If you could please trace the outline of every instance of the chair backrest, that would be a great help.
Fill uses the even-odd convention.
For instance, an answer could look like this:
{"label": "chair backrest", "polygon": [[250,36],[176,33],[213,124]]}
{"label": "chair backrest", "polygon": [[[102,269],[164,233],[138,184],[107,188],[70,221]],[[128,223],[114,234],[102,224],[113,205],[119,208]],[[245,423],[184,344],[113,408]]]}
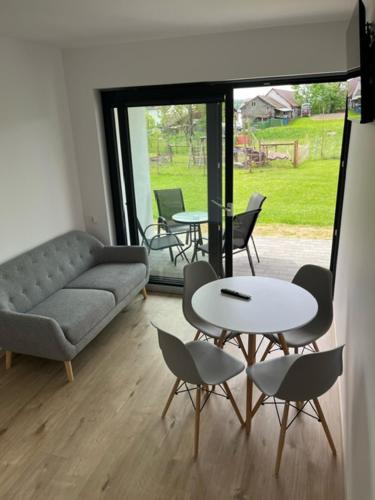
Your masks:
{"label": "chair backrest", "polygon": [[207,261],[199,261],[186,265],[183,270],[184,279],[183,302],[183,312],[186,320],[195,327],[198,322],[202,322],[193,310],[191,302],[193,294],[202,286],[210,282],[217,280],[218,276],[212,266]]}
{"label": "chair backrest", "polygon": [[178,378],[185,382],[199,385],[203,382],[196,367],[195,363],[189,351],[183,342],[175,336],[164,331],[153,324],[153,326],[158,330],[158,335],[159,345],[162,351],[163,357],[170,371]]}
{"label": "chair backrest", "polygon": [[333,279],[331,271],[325,268],[318,266],[309,264],[301,267],[297,272],[292,282],[310,292],[315,298],[318,304],[318,311],[315,317],[305,328],[318,335],[324,335],[329,329],[333,320],[333,300],[332,296],[333,292]]}
{"label": "chair backrest", "polygon": [[307,401],[318,397],[328,391],[342,373],[343,369],[342,357],[343,345],[331,350],[297,356],[295,362],[291,365],[274,397],[289,401]]}
{"label": "chair backrest", "polygon": [[247,211],[261,209],[263,204],[267,197],[259,193],[255,192],[251,195],[247,207]]}
{"label": "chair backrest", "polygon": [[255,226],[258,216],[262,209],[257,209],[235,215],[233,218],[233,249],[238,249],[245,248],[250,238]]}
{"label": "chair backrest", "polygon": [[154,190],[154,192],[157,204],[159,215],[168,221],[171,221],[174,214],[185,211],[185,207],[184,202],[182,191],[180,188],[175,188],[169,189]]}

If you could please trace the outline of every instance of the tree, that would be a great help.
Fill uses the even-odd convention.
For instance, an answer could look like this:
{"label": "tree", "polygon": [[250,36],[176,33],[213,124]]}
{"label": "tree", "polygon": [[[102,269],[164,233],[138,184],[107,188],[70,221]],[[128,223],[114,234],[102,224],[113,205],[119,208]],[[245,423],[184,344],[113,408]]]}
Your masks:
{"label": "tree", "polygon": [[326,113],[332,113],[344,110],[346,97],[345,84],[338,82],[331,83],[326,83],[294,85],[295,97],[298,104],[301,105],[305,103],[309,103],[313,114]]}
{"label": "tree", "polygon": [[188,146],[190,156],[193,157],[194,143],[195,134],[198,132],[205,132],[205,109],[204,105],[196,104],[192,104],[188,105],[177,105],[163,106],[159,108],[160,124],[163,135],[167,137],[172,133],[177,133],[182,132],[185,136],[186,142]]}

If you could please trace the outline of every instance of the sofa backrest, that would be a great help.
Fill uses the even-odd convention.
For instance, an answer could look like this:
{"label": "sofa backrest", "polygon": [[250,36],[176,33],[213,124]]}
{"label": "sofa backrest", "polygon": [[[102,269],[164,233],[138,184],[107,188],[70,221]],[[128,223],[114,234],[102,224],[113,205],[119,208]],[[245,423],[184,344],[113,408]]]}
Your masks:
{"label": "sofa backrest", "polygon": [[26,312],[48,297],[95,264],[98,252],[103,247],[102,243],[90,234],[80,231],[72,231],[47,242],[0,265],[0,310],[8,310],[20,312]]}

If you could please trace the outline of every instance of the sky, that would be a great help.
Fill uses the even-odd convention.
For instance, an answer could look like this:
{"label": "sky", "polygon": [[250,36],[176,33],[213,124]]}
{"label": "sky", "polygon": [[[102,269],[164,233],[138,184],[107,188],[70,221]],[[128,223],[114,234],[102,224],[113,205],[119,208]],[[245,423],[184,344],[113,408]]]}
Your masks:
{"label": "sky", "polygon": [[276,87],[281,89],[292,90],[292,86],[290,85],[280,85],[276,86],[266,86],[258,87],[244,88],[234,89],[234,100],[238,100],[249,99],[258,95],[265,95],[272,87]]}

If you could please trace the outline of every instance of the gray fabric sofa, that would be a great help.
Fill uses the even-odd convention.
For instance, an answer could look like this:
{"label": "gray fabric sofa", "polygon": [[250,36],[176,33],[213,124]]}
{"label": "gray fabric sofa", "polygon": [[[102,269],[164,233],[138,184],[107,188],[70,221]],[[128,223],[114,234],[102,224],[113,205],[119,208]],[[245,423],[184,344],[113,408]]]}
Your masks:
{"label": "gray fabric sofa", "polygon": [[6,367],[10,369],[13,352],[37,356],[65,362],[68,380],[73,380],[71,360],[141,291],[146,299],[145,286],[148,282],[149,272],[147,252],[144,247],[118,246],[105,246],[90,234],[80,231],[72,231],[54,239],[0,265],[0,347],[6,351]]}

